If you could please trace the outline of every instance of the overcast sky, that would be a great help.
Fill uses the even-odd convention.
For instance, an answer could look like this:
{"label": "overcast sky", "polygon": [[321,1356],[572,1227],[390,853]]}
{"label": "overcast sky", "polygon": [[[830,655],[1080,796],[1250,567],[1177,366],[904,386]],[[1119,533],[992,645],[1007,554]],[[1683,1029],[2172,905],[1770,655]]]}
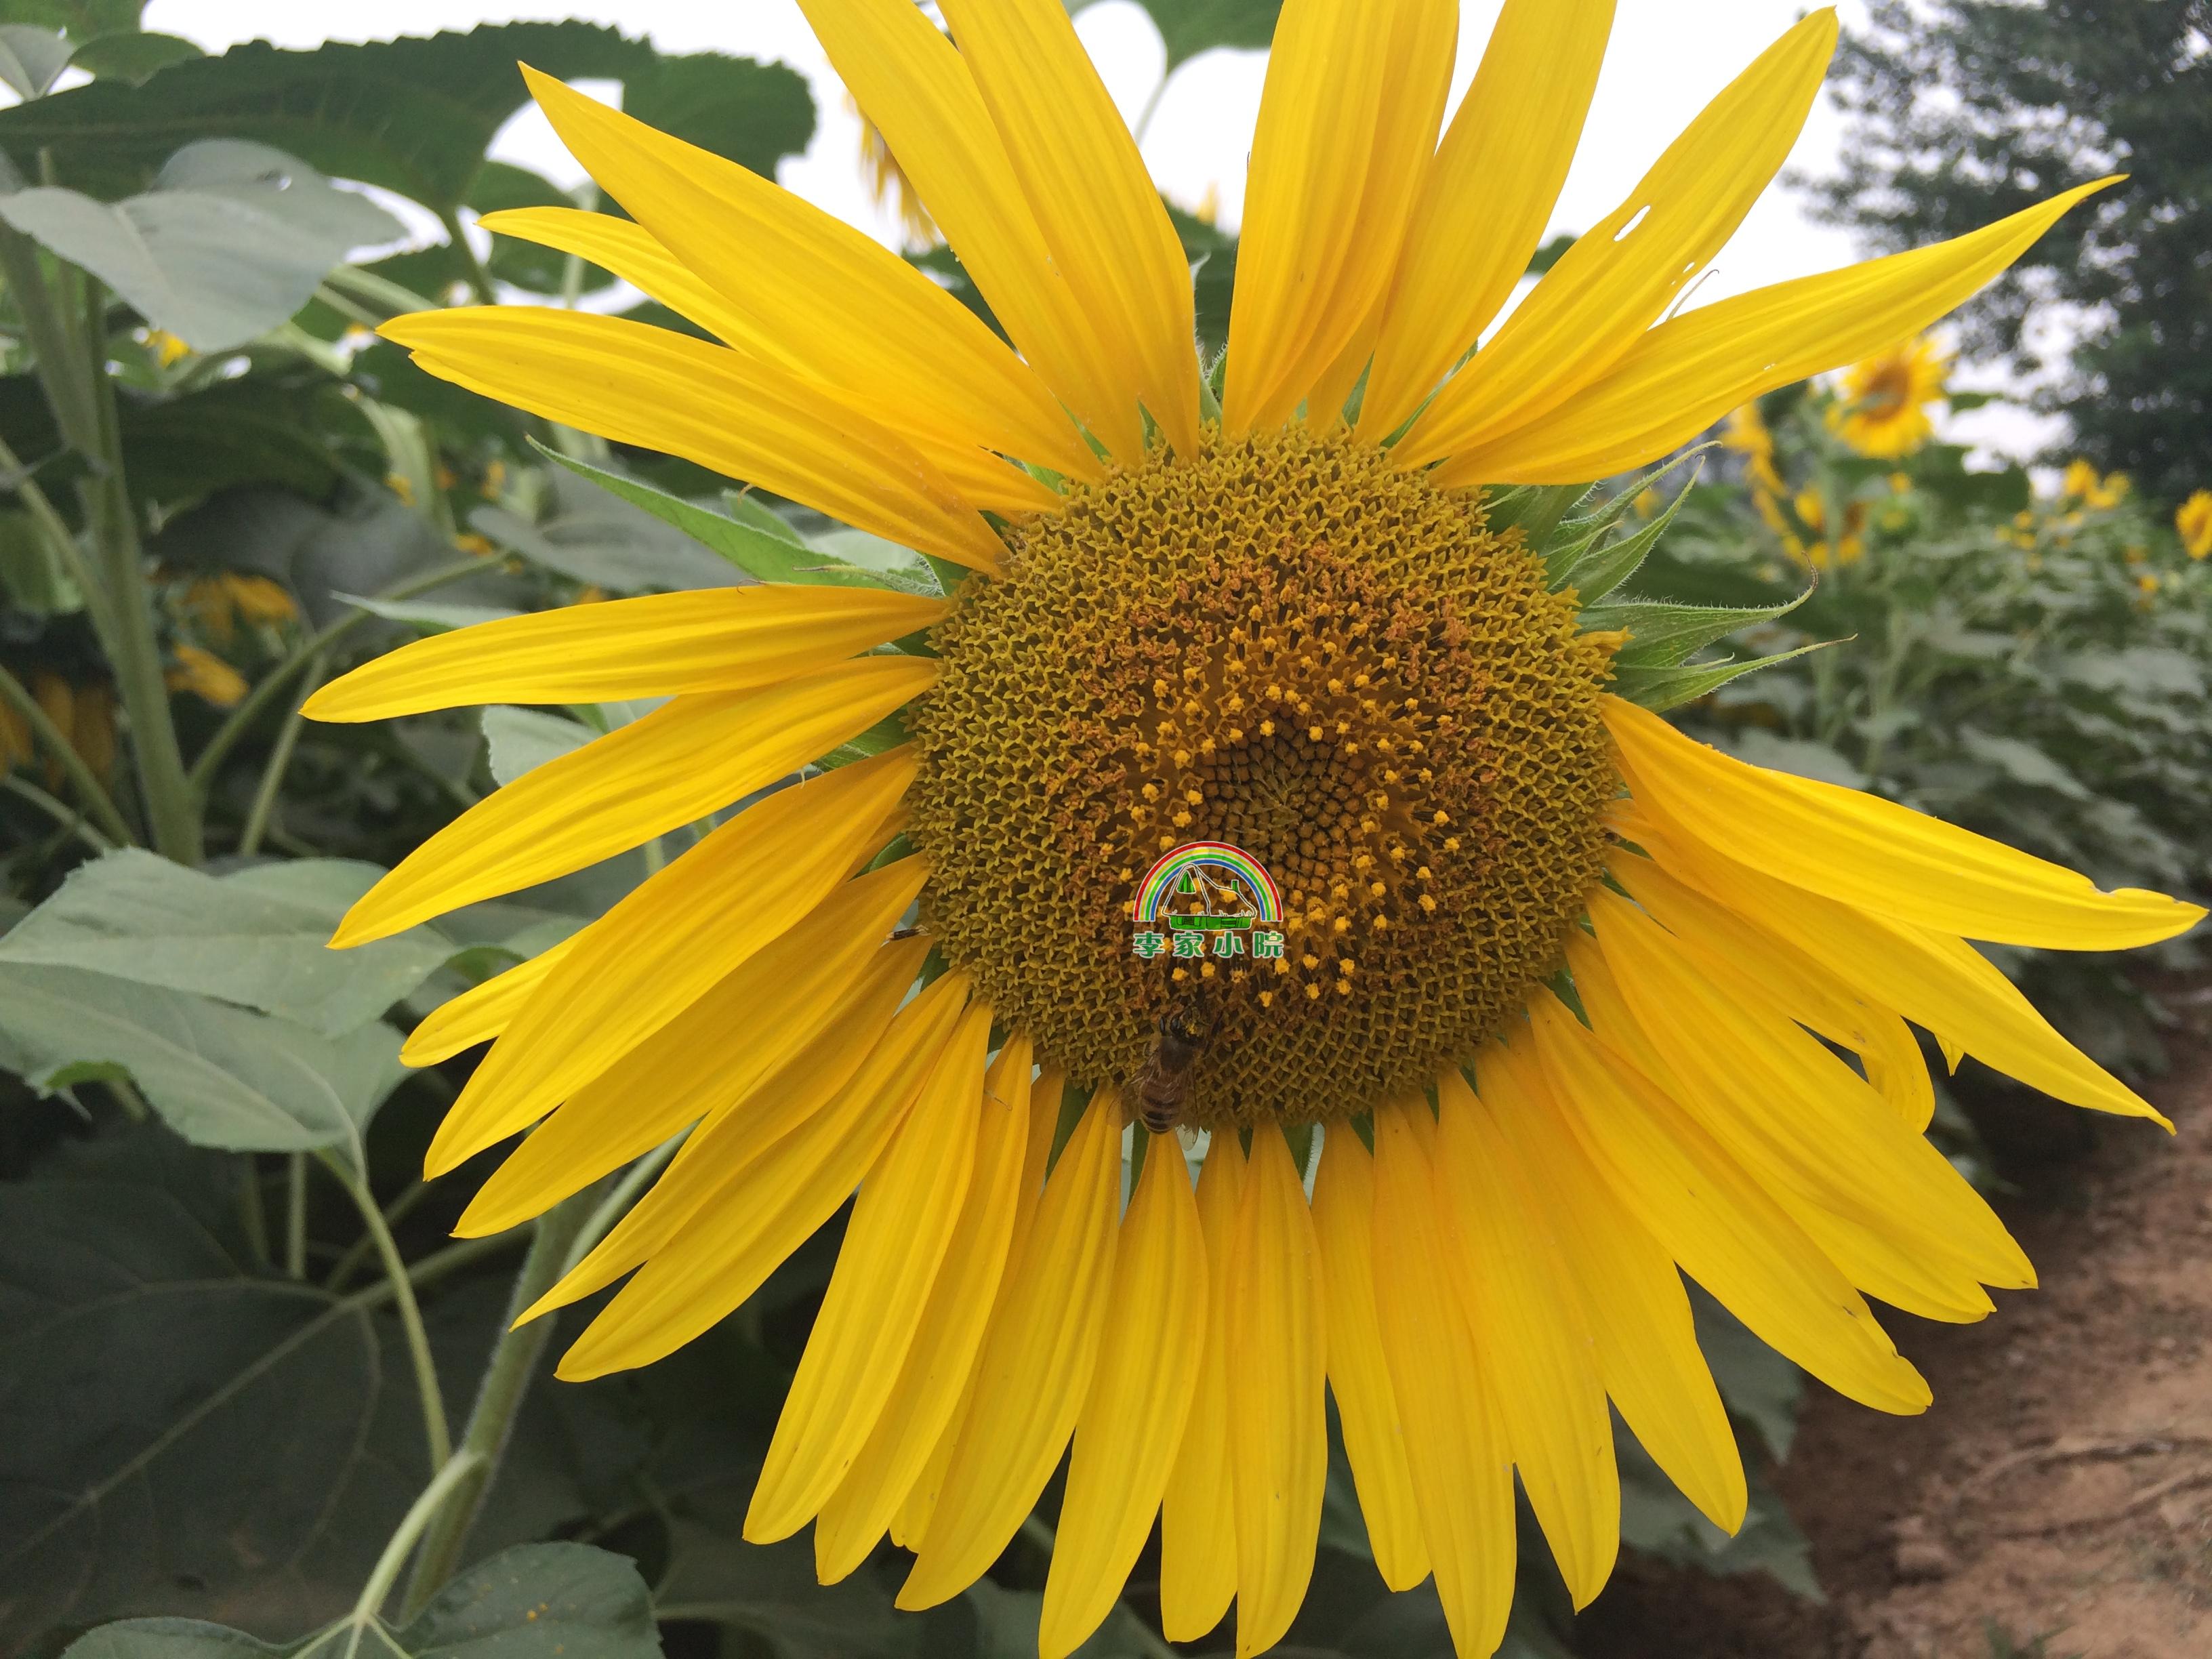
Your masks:
{"label": "overcast sky", "polygon": [[[666,52],[718,50],[782,60],[808,76],[816,88],[820,125],[809,152],[784,163],[785,185],[889,240],[890,222],[869,200],[858,172],[858,126],[794,0],[149,0],[143,27],[189,38],[213,51],[258,37],[289,47],[471,27],[475,22],[582,17],[647,33]],[[1554,229],[1580,230],[1614,207],[1663,147],[1746,63],[1807,9],[1799,0],[1620,0],[1613,39],[1583,143],[1556,212]],[[1240,214],[1245,159],[1258,106],[1265,58],[1255,53],[1213,52],[1184,65],[1165,91],[1146,133],[1145,155],[1170,198],[1193,207],[1216,188],[1226,224]],[[1793,194],[1778,186],[1757,205],[1691,302],[1698,306],[1766,283],[1848,264],[1856,252],[1847,234],[1810,222]],[[1164,54],[1150,21],[1132,0],[1101,0],[1082,14],[1078,27],[1124,112],[1133,118],[1157,88]],[[525,110],[499,137],[494,153],[572,185],[584,176],[533,110]],[[2014,412],[1989,410],[1960,419],[1958,437],[2029,449],[2043,440],[2039,427]],[[1840,125],[1824,94],[1791,160],[1794,167],[1817,173],[1832,165]],[[1465,0],[1455,94],[1468,82],[1502,0]],[[1863,0],[1844,0],[1847,21],[1863,14]]]}

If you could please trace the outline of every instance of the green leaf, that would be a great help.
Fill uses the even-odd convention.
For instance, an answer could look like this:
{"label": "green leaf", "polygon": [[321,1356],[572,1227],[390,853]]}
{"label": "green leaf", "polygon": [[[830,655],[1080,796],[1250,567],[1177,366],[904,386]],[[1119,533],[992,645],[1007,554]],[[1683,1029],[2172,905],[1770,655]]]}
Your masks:
{"label": "green leaf", "polygon": [[22,24],[0,23],[0,82],[14,91],[19,99],[27,100],[41,97],[71,60],[72,45],[52,30]]}
{"label": "green leaf", "polygon": [[662,522],[758,580],[879,587],[895,585],[883,574],[808,547],[787,525],[748,495],[730,495],[731,517],[635,480],[569,457],[532,441],[546,458]]}
{"label": "green leaf", "polygon": [[[1158,30],[1166,50],[1166,74],[1201,52],[1218,47],[1266,51],[1272,43],[1283,0],[1137,0]],[[1070,0],[1069,12],[1079,15],[1096,0]]]}
{"label": "green leaf", "polygon": [[520,614],[508,607],[446,605],[426,600],[392,600],[341,593],[334,596],[349,605],[389,621],[399,623],[426,635],[449,631]]}
{"label": "green leaf", "polygon": [[0,22],[31,25],[61,31],[81,42],[110,32],[134,30],[138,27],[145,0],[0,0]]}
{"label": "green leaf", "polygon": [[397,1648],[413,1659],[658,1659],[661,1650],[648,1591],[632,1560],[581,1543],[555,1542],[520,1545],[477,1565],[441,1589],[419,1618],[394,1632]]}
{"label": "green leaf", "polygon": [[376,1019],[416,988],[453,954],[451,943],[424,927],[343,952],[327,949],[327,940],[342,915],[383,872],[375,866],[337,860],[302,860],[217,877],[182,866],[144,851],[126,848],[82,866],[49,898],[0,941],[0,965],[74,969],[237,1004],[285,1018],[325,1036],[337,1036]]}
{"label": "green leaf", "polygon": [[600,734],[582,722],[529,708],[494,705],[483,710],[481,722],[489,752],[489,765],[495,781],[503,787],[541,765],[583,746]]}
{"label": "green leaf", "polygon": [[109,205],[74,190],[40,187],[0,196],[0,217],[58,256],[91,270],[150,321],[205,353],[228,349],[285,322],[305,305],[325,274],[355,247],[398,238],[404,228],[362,194],[339,190],[304,162],[264,144],[210,138],[184,147],[163,167],[151,191]]}
{"label": "green leaf", "polygon": [[693,538],[627,501],[557,471],[550,476],[547,515],[534,525],[501,506],[478,507],[470,514],[470,526],[514,554],[577,580],[624,595],[650,589],[682,590],[733,585],[743,580],[730,566]]}
{"label": "green leaf", "polygon": [[0,1652],[32,1652],[54,1627],[158,1611],[222,1615],[282,1630],[331,1616],[350,1604],[383,1542],[426,1477],[420,1414],[391,1316],[343,1304],[313,1285],[256,1276],[210,1225],[163,1185],[141,1180],[47,1178],[11,1185],[0,1212],[0,1312],[11,1338],[0,1350],[0,1396],[36,1431],[0,1439]]}
{"label": "green leaf", "polygon": [[786,66],[714,52],[662,58],[627,78],[623,101],[623,112],[655,128],[773,178],[781,158],[804,151],[815,134],[816,112],[806,79]]}
{"label": "green leaf", "polygon": [[1730,659],[1713,664],[1617,667],[1609,690],[1653,711],[1662,713],[1705,696],[1739,678],[1822,648],[1828,642],[1820,641],[1750,660]]}
{"label": "green leaf", "polygon": [[1632,1437],[1623,1432],[1615,1437],[1621,1485],[1622,1540],[1628,1547],[1719,1576],[1764,1571],[1800,1598],[1817,1602],[1826,1600],[1810,1565],[1808,1544],[1753,1459],[1747,1461],[1748,1508],[1743,1526],[1733,1535],[1723,1532],[1687,1502]]}
{"label": "green leaf", "polygon": [[308,51],[280,51],[260,40],[162,69],[140,86],[102,80],[0,112],[0,145],[20,156],[49,151],[63,183],[106,198],[142,189],[171,149],[199,138],[244,138],[280,146],[326,174],[382,185],[442,211],[460,207],[492,136],[527,99],[518,59],[564,79],[650,74],[656,59],[650,46],[604,26],[571,22],[510,24],[363,45],[326,44]]}
{"label": "green leaf", "polygon": [[1615,658],[1617,668],[1670,666],[1682,663],[1697,650],[1748,627],[1772,621],[1795,609],[1814,591],[1808,586],[1802,593],[1772,606],[1747,607],[1689,605],[1656,600],[1638,600],[1586,607],[1582,613],[1583,627],[1592,631],[1620,630],[1631,636]]}
{"label": "green leaf", "polygon": [[1793,1363],[1761,1341],[1709,1294],[1693,1285],[1690,1292],[1698,1343],[1729,1413],[1755,1430],[1771,1458],[1785,1461],[1792,1449],[1805,1374]]}
{"label": "green leaf", "polygon": [[373,1113],[405,1074],[398,1063],[398,1033],[378,1022],[332,1039],[294,1023],[197,996],[77,969],[0,963],[0,1065],[42,1092],[118,1070],[132,1077],[164,1122],[192,1144],[234,1151],[301,1151],[332,1148],[359,1168],[363,1133]]}
{"label": "green leaf", "polygon": [[102,34],[80,44],[71,59],[71,65],[99,78],[118,80],[136,86],[175,64],[206,55],[201,47],[189,40],[170,34],[139,32],[134,29]]}

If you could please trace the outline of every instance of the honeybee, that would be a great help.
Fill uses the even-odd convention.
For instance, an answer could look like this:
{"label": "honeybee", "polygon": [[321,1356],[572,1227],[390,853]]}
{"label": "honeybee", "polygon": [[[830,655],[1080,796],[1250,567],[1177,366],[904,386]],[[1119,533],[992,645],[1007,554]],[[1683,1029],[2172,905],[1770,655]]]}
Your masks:
{"label": "honeybee", "polygon": [[1208,1048],[1215,1024],[1203,1000],[1194,996],[1172,1006],[1158,1020],[1156,1039],[1133,1084],[1139,1119],[1152,1134],[1170,1133],[1180,1123],[1194,1066]]}

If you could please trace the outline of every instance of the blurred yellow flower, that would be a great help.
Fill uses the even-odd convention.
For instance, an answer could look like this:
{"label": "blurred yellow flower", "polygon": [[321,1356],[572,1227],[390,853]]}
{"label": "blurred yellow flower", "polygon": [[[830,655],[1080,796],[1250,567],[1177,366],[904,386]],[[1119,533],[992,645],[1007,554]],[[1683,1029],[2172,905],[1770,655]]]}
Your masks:
{"label": "blurred yellow flower", "polygon": [[2136,585],[2140,592],[2145,596],[2154,594],[2160,587],[2160,578],[2156,573],[2145,571],[2136,576]]}
{"label": "blurred yellow flower", "polygon": [[486,466],[479,488],[479,492],[486,500],[495,499],[503,493],[507,479],[507,468],[503,461],[494,459]]}
{"label": "blurred yellow flower", "polygon": [[1638,516],[1646,519],[1653,517],[1660,509],[1662,503],[1661,495],[1655,488],[1647,487],[1637,494],[1632,504],[1632,509]]}
{"label": "blurred yellow flower", "polygon": [[1774,446],[1772,436],[1755,403],[1741,405],[1729,415],[1720,441],[1725,447],[1745,457],[1747,475],[1756,486],[1778,495],[1785,488],[1773,461]]}
{"label": "blurred yellow flower", "polygon": [[487,537],[477,532],[464,532],[454,537],[454,546],[459,550],[479,557],[489,557],[495,550],[495,546]]}
{"label": "blurred yellow flower", "polygon": [[385,481],[386,486],[404,505],[411,507],[415,504],[416,493],[412,481],[398,471],[387,472]]}
{"label": "blurred yellow flower", "polygon": [[144,334],[145,343],[154,351],[158,366],[167,368],[191,353],[191,348],[183,339],[167,331],[150,327]]}
{"label": "blurred yellow flower", "polygon": [[935,247],[944,240],[933,218],[877,125],[848,93],[845,100],[848,109],[860,119],[860,163],[872,195],[878,206],[888,208],[896,218],[908,247],[917,251]]}
{"label": "blurred yellow flower", "polygon": [[[112,688],[104,683],[76,686],[59,674],[48,670],[30,674],[28,687],[35,703],[97,779],[106,781],[115,758],[114,697]],[[37,758],[40,746],[27,718],[11,705],[0,704],[0,775]],[[45,757],[44,775],[49,788],[60,788],[64,777],[58,760],[50,754]]]}
{"label": "blurred yellow flower", "polygon": [[2125,473],[2115,472],[2100,477],[2093,464],[2079,457],[2069,464],[2063,473],[2063,491],[2064,497],[2078,500],[2091,510],[2106,510],[2117,506],[2128,494],[2131,483]]}
{"label": "blurred yellow flower", "polygon": [[173,663],[165,678],[171,691],[188,691],[219,708],[232,708],[243,699],[248,688],[246,681],[234,668],[213,653],[191,645],[180,643],[173,647]]}
{"label": "blurred yellow flower", "polygon": [[1912,487],[1912,481],[1909,474],[1900,470],[1888,475],[1888,482],[1893,493],[1900,494],[1909,493]]}
{"label": "blurred yellow flower", "polygon": [[291,595],[283,586],[266,577],[233,572],[221,572],[192,579],[186,586],[181,603],[202,635],[216,644],[227,645],[234,637],[240,620],[250,625],[278,624],[296,617],[298,609]]}
{"label": "blurred yellow flower", "polygon": [[1828,424],[1856,453],[1872,457],[1897,457],[1921,447],[1934,434],[1927,407],[1942,398],[1952,359],[1931,337],[1922,334],[1857,363],[1843,372],[1841,400],[1828,410]]}
{"label": "blurred yellow flower", "polygon": [[2199,489],[2189,496],[2176,514],[2175,525],[2187,555],[2193,559],[2203,559],[2212,553],[2212,489]]}

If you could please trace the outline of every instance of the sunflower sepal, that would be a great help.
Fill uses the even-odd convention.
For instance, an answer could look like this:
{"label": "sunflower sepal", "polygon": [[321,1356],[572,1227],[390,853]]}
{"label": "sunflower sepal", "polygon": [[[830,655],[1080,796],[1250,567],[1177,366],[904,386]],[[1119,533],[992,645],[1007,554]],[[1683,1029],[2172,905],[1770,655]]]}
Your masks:
{"label": "sunflower sepal", "polygon": [[935,598],[943,592],[942,573],[937,587],[845,561],[792,537],[789,540],[629,477],[568,456],[533,438],[530,442],[543,456],[678,530],[759,581],[888,588]]}
{"label": "sunflower sepal", "polygon": [[1654,713],[1664,713],[1714,692],[1739,678],[1836,643],[1824,641],[1811,642],[1790,650],[1747,660],[1728,660],[1713,664],[1659,665],[1618,665],[1608,689],[1618,696]]}
{"label": "sunflower sepal", "polygon": [[1802,592],[1774,605],[1742,607],[1695,605],[1659,599],[1630,599],[1618,604],[1585,606],[1580,617],[1585,632],[1620,631],[1630,637],[1613,659],[1620,667],[1669,667],[1683,665],[1695,652],[1742,629],[1785,616],[1809,598],[1814,588],[1809,584]]}
{"label": "sunflower sepal", "polygon": [[[1589,607],[1616,590],[1637,571],[1672,524],[1687,495],[1687,487],[1676,494],[1657,517],[1629,536],[1608,543],[1604,539],[1607,530],[1619,520],[1619,505],[1639,497],[1667,469],[1661,469],[1607,503],[1611,516],[1607,522],[1572,542],[1556,546],[1547,554],[1547,568],[1554,589],[1572,588],[1580,604]],[[1698,481],[1694,471],[1689,485]]]}

